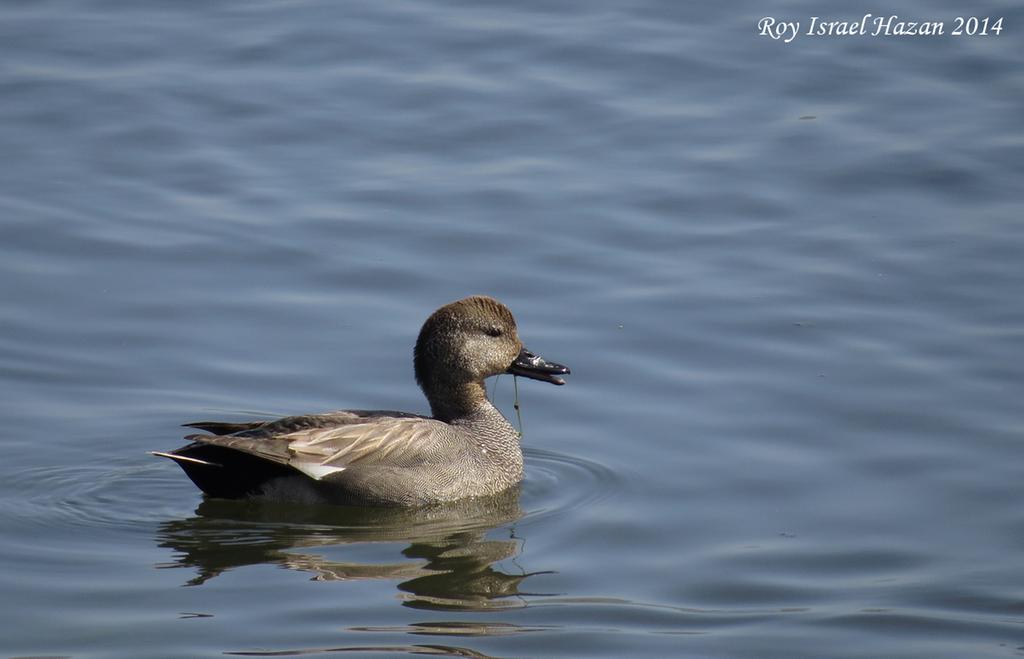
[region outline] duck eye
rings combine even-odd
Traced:
[[[498,337],[502,335],[502,330],[497,327],[489,327],[484,330],[487,335],[493,337]]]

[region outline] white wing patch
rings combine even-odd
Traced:
[[[292,466],[297,469],[316,480],[321,480],[328,475],[344,471],[345,467],[335,466],[304,462],[293,462]]]

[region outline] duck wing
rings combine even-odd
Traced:
[[[419,415],[402,412],[371,410],[346,410],[319,414],[288,416],[266,421],[238,422],[203,421],[184,424],[184,426],[199,429],[217,435],[242,435],[252,437],[268,438],[305,429],[324,428],[359,422],[368,418],[390,417],[401,418],[426,418]]]
[[[251,430],[264,426],[267,422],[248,422],[238,423],[224,422],[202,421],[183,424],[184,427],[189,427],[201,430],[217,435],[226,435],[244,431]]]
[[[243,426],[232,434],[197,434],[186,437],[194,442],[231,449],[280,465],[290,467],[316,480],[339,473],[354,464],[396,467],[406,467],[429,462],[451,432],[445,423],[429,418],[405,413],[368,411],[347,411],[318,415],[291,417],[254,424],[218,424],[214,422],[203,422],[188,425],[216,432],[230,426]]]

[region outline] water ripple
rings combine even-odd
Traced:
[[[20,470],[8,483],[10,490],[21,495],[0,500],[0,516],[10,520],[26,520],[34,524],[57,523],[80,527],[117,528],[128,529],[143,524],[156,524],[180,512],[180,480],[177,473],[165,469],[164,465],[124,461],[124,464],[85,464],[40,466]],[[527,475],[522,487],[521,504],[526,512],[525,519],[533,520],[569,514],[573,511],[599,502],[614,493],[620,485],[618,477],[609,469],[596,462],[547,450],[530,448],[525,451]],[[144,504],[140,504],[140,495],[147,492]]]
[[[57,524],[86,528],[137,529],[141,525],[155,525],[180,507],[175,505],[177,498],[169,491],[175,487],[172,479],[161,477],[160,465],[116,465],[87,464],[79,465],[36,467],[22,470],[12,477],[8,484],[11,491],[22,493],[20,497],[9,497],[0,501],[0,517],[41,525]],[[157,506],[152,502],[168,502]]]
[[[522,488],[521,504],[527,512],[523,520],[534,520],[557,516],[563,516],[581,508],[591,506],[613,495],[622,486],[619,477],[610,469],[596,462],[543,449],[525,448],[526,476]]]

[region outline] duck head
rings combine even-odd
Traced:
[[[442,306],[427,319],[420,331],[414,351],[414,364],[416,379],[430,402],[434,415],[439,418],[450,418],[466,411],[459,408],[475,405],[484,394],[483,379],[494,375],[508,373],[559,385],[566,383],[560,376],[570,373],[569,367],[547,361],[525,349],[518,336],[516,322],[510,310],[503,304],[488,296],[472,296]]]

